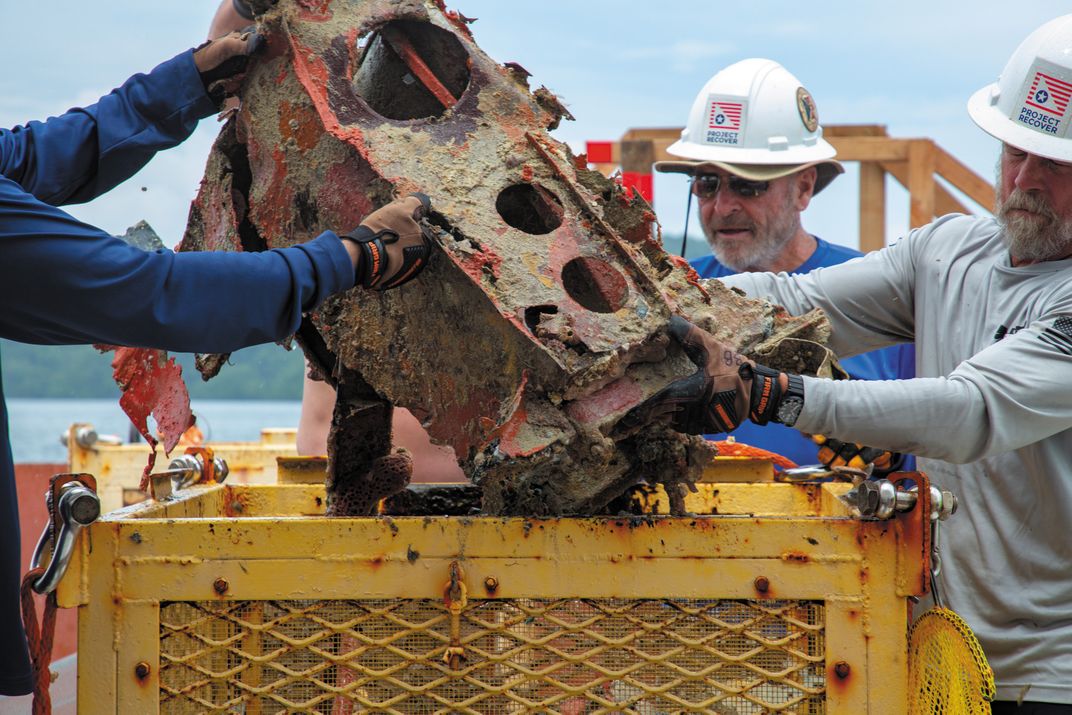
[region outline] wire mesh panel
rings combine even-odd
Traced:
[[[668,713],[699,712],[745,715],[773,712],[807,714],[825,712],[825,615],[823,602],[668,599],[539,599],[471,600],[453,613],[442,600],[255,601],[165,602],[160,607],[160,707],[162,713],[215,712],[273,713],[312,712],[339,715],[357,712],[437,713]]]

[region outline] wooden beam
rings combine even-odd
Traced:
[[[677,140],[681,137],[682,127],[657,127],[653,128],[636,128],[630,129],[623,134],[621,138],[622,141],[631,141],[647,139],[652,140],[666,140],[669,144]]]
[[[887,130],[885,125],[845,124],[847,125],[831,125],[823,127],[823,137],[829,140],[832,137],[861,137],[865,136],[876,137],[884,137],[888,136]]]
[[[682,158],[668,154],[666,150],[677,138],[672,140],[666,139],[657,139],[652,141],[654,152],[655,161],[678,160]]]
[[[880,164],[873,162],[865,162],[860,164],[860,184],[859,205],[860,209],[859,230],[859,248],[862,253],[880,249],[886,245],[885,234],[885,173]]]
[[[908,179],[907,186],[910,196],[910,228],[916,228],[931,222],[936,215],[935,146],[931,140],[916,139],[909,140],[908,157]]]
[[[991,184],[942,148],[937,148],[936,157],[936,169],[939,175],[947,180],[971,199],[987,210],[993,212],[996,200],[995,189]]]
[[[946,189],[941,185],[935,182],[935,207],[937,216],[953,213],[962,213],[967,214],[971,213],[965,206]],[[908,181],[908,169],[907,162],[882,162],[881,165],[884,170],[895,178],[901,185],[907,189]]]
[[[652,140],[623,140],[618,143],[620,157],[619,162],[623,172],[629,172],[645,174],[649,174],[653,171],[652,166],[655,160],[654,155],[654,146]]]
[[[830,143],[837,149],[837,159],[841,161],[901,161],[908,159],[908,145],[913,140],[895,139],[884,137],[855,137],[851,136],[841,137],[830,137]]]
[[[835,135],[827,137],[838,153],[837,158],[842,161],[901,161],[908,158],[908,140],[866,135],[849,135],[839,136]],[[676,158],[666,154],[666,148],[680,138],[677,133],[670,136],[650,137],[654,147],[655,160],[668,160]],[[628,141],[623,137],[623,141]]]

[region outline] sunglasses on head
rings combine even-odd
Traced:
[[[769,189],[770,181],[756,181],[744,179],[731,175],[726,181],[728,188],[740,197],[748,198],[757,197]],[[700,174],[693,177],[691,190],[699,199],[709,199],[714,197],[722,186],[723,180],[722,176],[711,174]]]

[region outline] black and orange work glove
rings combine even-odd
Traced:
[[[775,418],[775,412],[783,393],[786,375],[757,365],[711,335],[679,316],[672,316],[669,325],[669,334],[680,343],[686,354],[699,368],[693,375],[675,381],[626,414],[614,429],[617,434],[631,434],[644,425],[667,420],[673,429],[688,434],[703,434],[733,431],[744,419],[751,419],[759,424],[765,424]]]
[[[430,208],[430,198],[422,193],[413,193],[401,199],[397,199],[369,214],[357,228],[341,237],[358,245],[359,257],[355,271],[355,284],[369,289],[384,290],[397,287],[416,277],[424,268],[430,259],[434,233],[426,219]]]
[[[251,25],[243,30],[235,31],[201,45],[194,50],[193,58],[206,92],[219,109],[225,99],[236,90],[248,66],[250,57],[263,45],[263,37],[255,31],[255,27]]]
[[[859,469],[865,469],[868,464],[873,464],[873,474],[883,475],[898,469],[903,462],[903,455],[895,452],[874,448],[851,442],[846,442],[821,435],[813,435],[812,440],[819,445],[818,458],[823,465],[829,468],[844,466]]]

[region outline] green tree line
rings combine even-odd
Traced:
[[[13,398],[118,398],[118,388],[112,378],[111,361],[113,353],[101,353],[90,346],[36,346],[0,339],[0,366],[2,373],[4,394]],[[229,362],[213,380],[204,382],[195,368],[193,354],[174,354],[193,399],[255,399],[300,400],[303,369],[303,361],[299,349],[288,351],[279,345],[271,344],[248,348],[232,354]],[[705,255],[707,249],[702,234],[689,236],[688,256]],[[670,252],[678,253],[681,248],[681,235],[663,234],[664,246]]]
[[[0,363],[2,367],[3,391],[6,396],[24,398],[118,398],[118,389],[112,377],[111,360],[114,353],[101,353],[90,346],[45,346],[29,345],[0,339]],[[255,399],[300,400],[303,371],[303,359],[299,349],[288,351],[279,345],[271,344],[248,348],[234,353],[216,378],[205,383],[195,368],[193,354],[174,354],[193,399]]]

